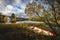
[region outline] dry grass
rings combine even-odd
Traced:
[[[37,34],[30,30],[25,27],[30,26],[30,24],[26,24],[25,23],[23,24],[14,24],[16,23],[8,24],[0,23],[0,40],[56,40],[55,37],[46,36],[40,35]],[[32,25],[40,26],[40,24],[31,24]],[[42,26],[42,25],[41,24],[41,26]]]
[[[60,24],[60,20],[56,21]]]

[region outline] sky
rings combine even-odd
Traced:
[[[32,2],[33,0],[0,0],[0,12],[2,12],[4,16],[5,15],[11,16],[12,13],[16,13],[14,14],[18,17],[28,17],[25,13],[25,11],[24,11],[26,7],[27,4]],[[36,0],[33,1],[41,3],[43,2]]]

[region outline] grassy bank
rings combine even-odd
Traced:
[[[35,33],[31,30],[30,30],[25,27],[30,25],[28,24],[29,25],[25,24],[6,24],[2,23],[1,25],[0,23],[0,40],[57,40],[53,37],[47,36],[39,35]],[[36,23],[35,25],[37,25]],[[32,24],[31,23],[31,25],[32,25]]]

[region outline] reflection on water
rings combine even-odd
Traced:
[[[44,23],[44,22],[32,21],[19,21],[17,22],[15,23]]]

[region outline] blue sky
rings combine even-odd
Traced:
[[[24,12],[25,8],[28,3],[33,1],[34,0],[0,0],[0,12],[1,12],[5,15],[9,15],[10,17],[11,13],[15,13],[17,15],[15,16],[22,17],[27,17],[27,16]],[[35,0],[35,2],[43,3],[39,0],[40,1],[37,0]]]

